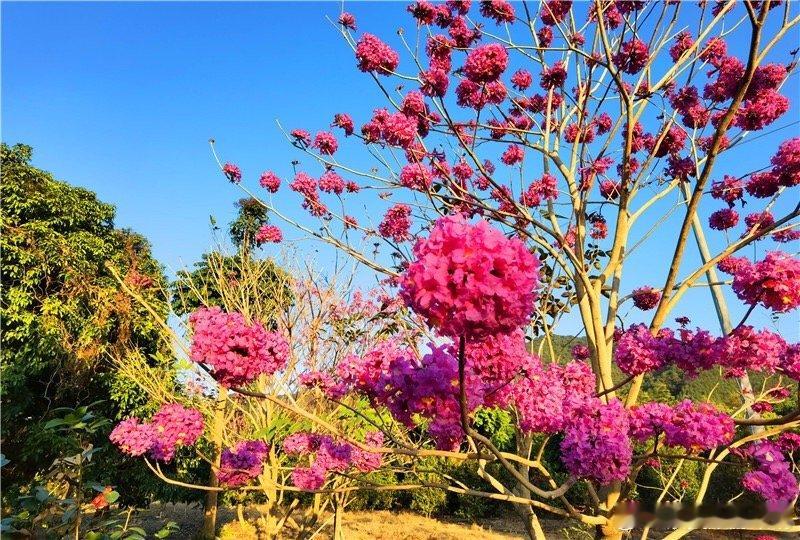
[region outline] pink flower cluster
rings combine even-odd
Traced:
[[[564,438],[560,445],[562,462],[568,471],[574,475],[588,478],[602,485],[607,485],[626,478],[630,470],[633,451],[629,436],[629,421],[627,411],[619,400],[615,399],[607,403],[597,400],[588,400],[574,411],[564,432]]]
[[[220,456],[220,464],[217,476],[220,484],[230,487],[243,486],[263,473],[263,462],[269,451],[269,445],[259,440],[246,440],[238,443],[234,447],[223,450]]]
[[[793,378],[797,377],[799,360],[796,355],[796,346],[787,344],[778,334],[766,330],[756,331],[753,327],[745,325],[739,326],[727,336],[714,338],[705,330],[692,331],[682,327],[677,334],[669,329],[663,329],[654,337],[644,324],[632,326],[618,337],[615,358],[619,369],[629,375],[636,375],[657,370],[666,365],[673,364],[691,376],[702,370],[718,366],[725,368],[727,376],[739,376],[747,370],[770,372],[781,371]]]
[[[390,47],[376,36],[366,32],[360,39],[357,44],[355,52],[359,70],[366,72],[374,72],[380,75],[388,75],[395,71],[399,63],[399,55]]]
[[[261,174],[259,181],[260,185],[264,188],[271,193],[277,193],[278,190],[281,184],[281,180],[274,172],[270,171],[266,171]]]
[[[660,291],[649,286],[646,286],[635,289],[632,293],[633,304],[639,309],[646,311],[655,308],[658,304],[661,298],[661,293]]]
[[[662,403],[648,403],[632,408],[630,412],[631,437],[641,442],[664,433],[664,443],[668,446],[681,447],[691,452],[707,450],[729,443],[734,436],[734,423],[731,417],[721,412],[709,403],[695,403],[689,400],[685,400],[673,407]]]
[[[225,163],[222,168],[224,175],[233,183],[240,183],[242,176],[240,168],[236,165],[232,163]]]
[[[755,470],[749,471],[742,476],[742,485],[748,490],[758,494],[765,499],[769,511],[783,512],[798,495],[798,481],[792,472],[791,465],[777,444],[771,441],[764,440],[748,445],[740,454],[755,464]]]
[[[189,321],[193,328],[194,332],[191,348],[191,360],[208,365],[212,370],[212,376],[224,387],[237,387],[252,382],[261,374],[271,375],[285,366],[289,353],[289,348],[285,339],[278,332],[269,332],[258,322],[248,324],[239,312],[225,313],[217,306],[209,308],[202,307],[190,315]]]
[[[616,355],[616,362],[621,371],[628,375],[638,375],[660,369],[667,362],[669,345],[665,343],[661,336],[653,336],[648,327],[643,324],[635,324],[623,333],[617,342]]]
[[[467,343],[465,350],[467,372],[470,376],[469,385],[470,394],[485,406],[495,406],[506,407],[513,398],[514,390],[521,378],[528,376],[540,368],[540,361],[528,352],[523,332],[518,330],[510,334],[489,336],[482,340]]]
[[[309,456],[313,460],[310,467],[296,467],[292,473],[292,480],[296,487],[308,491],[313,491],[321,489],[325,482],[329,472],[342,473],[352,468],[360,472],[370,472],[380,467],[382,460],[381,454],[364,450],[344,441],[340,441],[329,436],[304,432],[299,432],[286,437],[283,442],[282,449],[288,455],[302,457]],[[383,433],[379,431],[373,431],[366,434],[364,440],[365,445],[376,448],[382,447],[384,443]]]
[[[408,305],[427,320],[429,324],[448,336],[464,336],[472,340],[499,333],[509,333],[522,325],[529,319],[536,296],[535,289],[538,282],[538,261],[518,239],[510,239],[483,220],[471,225],[463,215],[454,215],[441,218],[437,221],[428,238],[418,240],[413,251],[415,258],[401,278],[401,295]]]
[[[498,43],[492,43],[475,48],[468,53],[464,66],[463,71],[468,80],[477,83],[487,83],[496,81],[508,66],[509,56],[504,46]]]
[[[139,418],[129,418],[120,422],[112,431],[109,438],[114,444],[118,446],[123,453],[136,457],[145,454],[152,447],[155,434],[154,427],[149,423],[140,423]]]
[[[649,50],[647,44],[636,38],[622,44],[619,50],[613,57],[614,65],[619,69],[629,74],[636,74],[646,66],[649,59]]]
[[[333,134],[329,132],[320,132],[316,133],[313,143],[313,147],[319,150],[320,153],[326,155],[332,155],[338,150],[338,142]]]
[[[402,242],[411,239],[410,229],[411,225],[411,207],[405,204],[396,204],[387,211],[378,227],[379,234],[385,238],[389,238],[395,242]]]
[[[514,406],[517,412],[519,426],[524,432],[553,434],[562,431],[566,426],[574,411],[583,405],[585,401],[594,399],[595,377],[589,365],[582,361],[573,361],[563,366],[550,363],[546,368],[537,357],[525,364],[522,376],[513,383],[509,392]]]
[[[303,196],[303,208],[307,210],[313,215],[318,217],[328,215],[328,208],[321,202],[318,190],[318,184],[316,180],[304,172],[298,172],[289,186],[291,190],[295,191]]]
[[[763,260],[752,263],[746,258],[737,259],[736,267],[733,272],[733,290],[740,299],[750,305],[760,304],[777,313],[782,313],[794,310],[800,305],[800,259],[779,251],[773,251],[767,253]]]
[[[134,456],[139,456],[148,452],[153,459],[168,462],[172,459],[178,446],[193,446],[202,434],[204,429],[203,417],[199,411],[186,408],[178,404],[165,404],[153,416],[149,422],[141,423],[136,418],[124,420],[117,425],[111,433],[109,439],[125,453]]]
[[[280,228],[273,225],[265,224],[259,228],[255,235],[255,242],[259,245],[266,243],[280,243],[283,238],[283,234]]]

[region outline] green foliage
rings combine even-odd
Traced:
[[[269,304],[256,311],[274,312],[279,309],[284,309],[291,303],[290,278],[272,259],[253,259],[246,254],[226,255],[217,251],[203,255],[200,261],[196,262],[192,270],[179,270],[172,286],[172,308],[175,313],[182,316],[190,313],[202,306],[220,306],[227,310],[247,311],[237,304],[244,300],[254,306],[265,301]]]
[[[515,443],[515,428],[514,421],[511,414],[505,410],[497,408],[490,409],[480,409],[475,413],[473,422],[476,429],[484,435],[489,437],[495,446],[504,451],[512,451]]]
[[[238,211],[237,218],[229,225],[229,233],[232,240],[237,247],[243,248],[247,251],[255,246],[255,235],[259,228],[268,222],[267,211],[264,205],[255,198],[241,198],[236,204]]]
[[[105,450],[100,446],[95,446],[91,443],[109,424],[109,420],[96,414],[92,409],[99,403],[74,408],[59,408],[52,412],[59,414],[42,425],[44,431],[56,434],[63,442],[64,453],[58,456],[47,469],[37,473],[33,488],[28,495],[21,496],[18,500],[21,510],[3,523],[3,532],[28,532],[35,536],[48,535],[62,536],[69,531],[78,532],[90,519],[89,512],[92,508],[100,510],[118,501],[119,493],[110,486],[104,486],[96,482],[98,471],[95,455]],[[99,512],[91,512],[92,518],[102,517]],[[90,497],[96,492],[95,499]]]
[[[151,255],[149,243],[140,235],[114,227],[115,207],[98,200],[92,192],[55,180],[50,174],[30,165],[31,148],[24,145],[2,146],[2,197],[5,211],[0,219],[2,259],[2,300],[0,308],[2,319],[2,436],[4,452],[12,462],[4,470],[4,497],[27,483],[67,448],[62,432],[47,428],[41,420],[47,412],[62,406],[76,407],[104,399],[96,408],[99,415],[115,419],[146,406],[146,400],[130,382],[119,379],[108,358],[123,355],[133,347],[152,358],[167,349],[161,338],[158,320],[150,314],[125,291],[111,269],[166,319],[165,280],[161,266]],[[105,430],[99,430],[94,436],[106,438]]]

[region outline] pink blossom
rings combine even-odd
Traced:
[[[560,445],[562,462],[567,470],[574,475],[590,479],[602,485],[606,485],[625,479],[629,473],[632,456],[632,446],[628,436],[629,426],[627,411],[619,400],[615,399],[606,404],[598,400],[589,401],[574,413],[566,429],[564,438]]]
[[[220,453],[220,466],[217,474],[219,482],[223,485],[233,487],[244,485],[261,474],[263,470],[263,461],[269,450],[269,446],[262,441],[254,440],[245,440],[238,443],[232,448],[227,448]]]
[[[290,134],[296,143],[304,147],[311,145],[311,138],[310,134],[307,130],[301,129],[293,129]]]
[[[383,237],[392,239],[395,242],[402,242],[411,239],[409,231],[411,224],[411,209],[408,205],[402,204],[396,204],[387,211],[382,221],[379,225],[378,230]]]
[[[571,0],[546,0],[542,5],[540,15],[541,19],[544,24],[549,26],[554,25],[563,21],[573,5]]]
[[[448,34],[452,38],[454,46],[465,49],[469,48],[474,42],[479,40],[481,35],[480,30],[476,28],[470,28],[465,17],[458,16],[460,17],[455,17],[450,26]]]
[[[334,120],[332,125],[340,128],[344,130],[346,136],[352,135],[354,131],[354,123],[352,118],[349,114],[345,113],[338,113],[334,116]]]
[[[519,91],[523,91],[527,89],[532,83],[532,76],[529,71],[523,69],[519,69],[512,75],[511,80],[512,85]]]
[[[674,407],[668,421],[664,423],[663,428],[665,435],[664,443],[669,446],[679,446],[691,451],[707,450],[730,443],[734,434],[734,423],[731,417],[719,411],[711,403],[694,403],[689,400],[685,400]]]
[[[714,66],[718,67],[727,54],[727,44],[721,37],[713,37],[707,41],[704,47],[702,47],[699,57],[702,60]]]
[[[482,83],[491,82],[497,80],[507,67],[509,59],[508,54],[504,46],[498,43],[492,43],[486,45],[480,46],[469,52],[464,65],[464,75],[470,80],[477,83]]]
[[[660,291],[649,286],[645,286],[636,289],[633,291],[632,296],[634,305],[639,309],[646,311],[656,307],[661,298],[661,291]]]
[[[643,324],[637,324],[632,326],[622,334],[617,343],[615,358],[617,364],[621,371],[627,375],[638,375],[660,369],[665,364],[666,358],[664,341],[658,336],[653,336],[649,329]]]
[[[351,30],[356,31],[356,21],[355,16],[347,12],[342,12],[339,17],[338,22],[344,27]]]
[[[503,153],[501,157],[501,161],[505,164],[510,166],[514,165],[523,161],[524,157],[524,151],[522,147],[515,144],[510,144],[507,148]]]
[[[669,50],[670,55],[673,61],[677,62],[680,57],[694,45],[694,41],[690,32],[683,30],[675,36],[674,43]]]
[[[796,137],[783,142],[780,146],[776,154],[770,159],[773,166],[772,172],[783,186],[790,187],[800,184],[800,137]]]
[[[358,42],[356,48],[356,58],[358,62],[358,67],[361,71],[368,72],[374,72],[380,75],[388,75],[396,70],[399,63],[399,56],[392,48],[375,36],[368,33],[364,33]]]
[[[536,296],[534,289],[538,281],[538,261],[519,240],[506,238],[501,232],[482,220],[473,225],[460,215],[442,217],[437,221],[428,238],[420,239],[414,247],[415,258],[402,277],[400,294],[409,306],[425,318],[444,335],[453,336],[465,335],[470,339],[479,339],[487,334],[508,333],[527,322]]]
[[[739,109],[734,120],[734,124],[744,130],[753,131],[762,129],[771,124],[789,110],[790,103],[788,98],[774,90],[766,90],[753,100],[745,101]]]
[[[719,230],[726,230],[736,226],[739,221],[739,214],[733,208],[725,208],[714,212],[713,212],[709,218],[709,225],[712,229]]]
[[[142,423],[136,418],[129,418],[119,423],[112,431],[109,437],[112,443],[118,446],[123,453],[134,457],[142,455],[151,449],[153,445],[155,437],[154,427],[149,423]]]
[[[550,89],[562,86],[566,80],[567,74],[563,61],[558,61],[551,67],[545,67],[542,71],[540,77],[540,86],[545,89]]]
[[[778,445],[772,441],[764,440],[749,444],[741,454],[755,464],[755,470],[749,471],[742,477],[742,484],[744,488],[760,495],[767,503],[767,510],[773,512],[783,512],[798,495],[798,481],[792,473],[792,466],[786,459]]]
[[[513,23],[515,19],[515,12],[511,3],[506,0],[481,0],[480,5],[480,11],[483,16],[494,20],[497,24],[508,23]]]
[[[316,133],[313,143],[313,147],[318,149],[321,154],[328,155],[334,154],[338,148],[338,143],[334,135],[329,132],[321,132]]]
[[[780,368],[786,375],[795,380],[800,380],[800,344],[794,344],[786,347],[779,364]]]
[[[225,176],[233,183],[240,183],[242,176],[240,168],[236,165],[232,163],[227,163],[223,165],[222,170]]]
[[[266,171],[261,174],[259,181],[260,185],[267,190],[272,193],[277,193],[281,183],[280,179],[274,172],[270,171]]]
[[[618,52],[613,57],[613,62],[618,69],[630,74],[636,74],[646,66],[649,59],[649,50],[646,43],[636,38],[622,44]]]
[[[770,171],[752,174],[748,180],[745,189],[752,196],[758,198],[767,198],[776,194],[781,187],[779,178]]]
[[[605,218],[601,215],[597,214],[593,214],[589,219],[589,221],[592,226],[590,233],[590,237],[597,240],[606,239],[608,232],[608,227]]]
[[[385,118],[381,126],[381,135],[386,142],[391,145],[403,148],[407,148],[414,142],[417,135],[417,130],[418,122],[416,118],[407,115],[403,113],[394,113]]]
[[[339,174],[332,170],[328,170],[321,176],[318,184],[321,191],[328,193],[341,194],[345,189],[346,184]]]
[[[613,120],[608,113],[602,112],[592,120],[595,127],[596,126],[598,134],[602,135],[610,131],[613,124]]]
[[[553,38],[553,29],[549,26],[544,26],[538,30],[536,34],[539,42],[539,46],[545,48],[549,47],[551,45]]]
[[[325,472],[323,469],[316,467],[296,467],[292,472],[292,481],[296,487],[306,491],[315,491],[321,489],[325,482]]]
[[[619,196],[621,187],[619,183],[609,180],[604,180],[599,186],[601,196],[607,199],[612,200],[616,200]]]
[[[744,191],[744,182],[736,177],[727,175],[720,181],[716,181],[712,183],[711,194],[713,198],[722,200],[728,203],[728,205],[732,207],[736,201],[742,199]]]
[[[432,68],[419,74],[422,82],[420,89],[422,93],[431,97],[442,97],[446,94],[449,84],[449,75],[445,70]]]
[[[150,453],[154,459],[167,462],[171,460],[178,446],[193,446],[202,434],[204,429],[203,417],[199,411],[187,408],[175,403],[163,405],[153,416],[150,421],[153,427],[154,438]]]
[[[787,347],[786,343],[779,335],[767,330],[756,331],[751,325],[741,325],[724,338],[719,339],[715,345],[715,352],[717,359],[717,363],[725,368],[728,376],[739,376],[747,370],[773,372],[780,366]]]
[[[284,367],[288,356],[288,344],[282,336],[275,332],[269,332],[258,322],[248,324],[239,312],[225,313],[217,306],[210,308],[200,308],[188,318],[194,332],[191,348],[191,360],[208,365],[212,370],[212,374],[219,383],[226,387],[236,387],[249,383],[262,374],[270,375]]]
[[[280,243],[283,238],[283,233],[277,226],[266,224],[259,228],[255,235],[255,242],[260,245],[266,243]]]
[[[767,253],[764,259],[754,264],[741,265],[734,274],[733,290],[741,300],[750,305],[759,304],[778,313],[791,311],[800,306],[800,259],[780,251],[773,251]]]
[[[413,163],[403,167],[399,177],[401,185],[410,189],[421,191],[426,191],[431,187],[433,174],[430,168],[420,163]]]

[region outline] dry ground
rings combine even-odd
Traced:
[[[369,511],[365,512],[349,512],[344,515],[344,526],[347,540],[515,540],[527,538],[521,523],[512,511],[506,518],[482,520],[478,523],[450,520],[445,521],[404,512]],[[155,531],[168,520],[176,521],[182,529],[171,538],[191,540],[197,532],[202,521],[202,512],[198,506],[182,504],[157,504],[140,514],[139,523],[149,531]],[[563,520],[543,520],[543,527],[550,540],[591,540],[592,535],[579,528],[578,524]],[[698,531],[684,537],[689,540],[752,540],[759,534],[743,531]],[[235,508],[221,508],[219,518],[220,526],[236,519]],[[330,530],[323,530],[322,534],[315,536],[315,540],[330,540]],[[257,516],[257,509],[250,509],[246,512],[248,518]],[[794,537],[790,535],[772,534],[782,540]],[[650,534],[652,540],[662,538],[663,534]],[[297,540],[294,534],[283,537],[287,540]],[[631,538],[639,538],[635,531]]]

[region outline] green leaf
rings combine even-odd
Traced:
[[[110,504],[112,504],[118,500],[120,496],[120,494],[116,491],[110,491],[112,492],[105,493],[104,496],[105,500]]]

